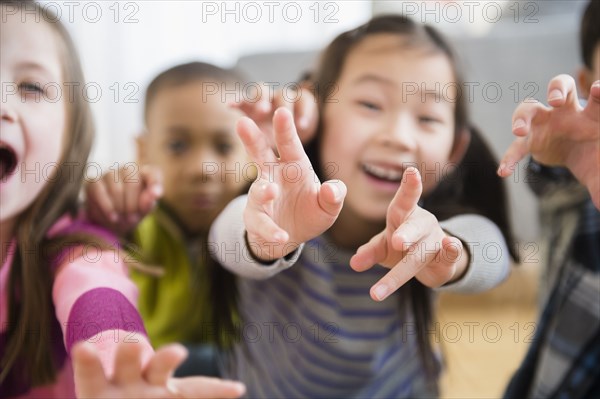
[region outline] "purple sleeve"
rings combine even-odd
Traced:
[[[65,345],[68,353],[76,342],[88,340],[92,341],[100,338],[102,334],[108,334],[116,341],[124,338],[116,335],[125,332],[130,333],[123,339],[133,339],[139,335],[145,336],[146,334],[142,320],[137,310],[121,292],[111,288],[94,288],[77,298],[71,309],[65,329]]]
[[[63,330],[64,345],[69,353],[75,343],[85,340],[95,345],[98,350],[101,361],[107,374],[112,372],[117,342],[142,342],[145,346],[143,357],[146,360],[154,353],[146,335],[142,320],[136,308],[137,298],[137,287],[128,277],[120,252],[90,250],[87,254],[84,247],[80,247],[74,256],[70,257],[58,267],[53,287],[53,299],[57,318]]]

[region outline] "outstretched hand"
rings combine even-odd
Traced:
[[[259,169],[257,179],[250,188],[247,206],[244,213],[244,220],[247,232],[247,238],[250,249],[256,257],[264,261],[269,261],[280,258],[294,251],[300,244],[321,234],[331,226],[339,215],[346,193],[346,186],[340,181],[331,180],[322,184],[317,177],[299,138],[290,111],[280,107],[273,116],[273,126],[277,157],[269,142],[268,136],[249,118],[243,118],[238,124],[238,132],[249,154]]]
[[[126,343],[122,342],[118,344],[115,360],[114,371],[111,375],[107,376],[100,361],[99,355],[92,344],[86,343],[79,343],[73,347],[72,354],[77,398],[157,398],[237,398],[244,394],[245,388],[243,384],[237,382],[221,380],[216,378],[202,377],[172,378],[172,374],[176,368],[187,356],[187,351],[180,345],[171,345],[161,348],[150,358],[145,367],[142,366],[142,345],[137,343]]]
[[[437,287],[457,278],[463,274],[468,264],[468,257],[459,239],[449,236],[443,231],[434,215],[417,205],[422,192],[422,181],[417,168],[410,167],[404,172],[402,183],[388,209],[385,229],[359,248],[350,261],[351,267],[357,271],[364,271],[378,264],[391,269],[386,275],[371,288],[371,297],[380,302],[415,276],[425,286]]]
[[[513,132],[516,138],[503,156],[498,173],[501,177],[511,176],[518,162],[529,154],[537,161],[548,166],[566,166],[580,182],[586,186],[590,192],[595,205],[600,209],[600,178],[599,174],[600,164],[600,81],[596,81],[591,87],[589,100],[584,108],[578,102],[575,81],[569,75],[559,75],[551,80],[548,87],[548,108],[535,100],[527,100],[520,104],[513,114]]]
[[[262,96],[257,99],[253,98],[251,102],[245,99],[240,102],[231,104],[231,106],[239,109],[255,122],[261,131],[267,135],[271,147],[275,148],[274,130],[272,122],[275,111],[282,107],[286,108],[292,113],[300,141],[305,144],[311,141],[315,134],[319,118],[318,111],[317,102],[313,94],[308,88],[300,87],[299,91],[279,89],[275,90],[270,96]],[[264,92],[260,90],[260,95]]]

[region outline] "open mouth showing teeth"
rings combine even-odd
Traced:
[[[372,165],[367,164],[363,164],[363,169],[365,173],[372,177],[377,179],[395,183],[401,182],[404,170],[404,168],[400,169],[394,169]]]
[[[4,181],[8,176],[14,172],[17,166],[17,157],[15,152],[9,147],[0,144],[0,181]]]

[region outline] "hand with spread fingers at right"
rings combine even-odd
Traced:
[[[526,100],[518,106],[513,115],[513,133],[517,136],[504,155],[498,173],[502,177],[510,176],[514,171],[516,163],[529,154],[537,161],[548,166],[566,166],[580,182],[586,186],[596,207],[600,208],[600,81],[593,82],[588,101],[584,108],[579,104],[575,82],[573,78],[567,75],[559,75],[551,80],[548,87],[548,107],[536,101]]]
[[[266,134],[270,141],[271,147],[275,149],[275,140],[272,121],[275,111],[279,108],[283,107],[289,110],[293,116],[295,127],[301,142],[305,144],[311,140],[314,136],[316,131],[319,117],[316,99],[310,89],[299,83],[296,88],[286,88],[274,90],[271,94],[271,90],[265,90],[261,91],[261,95],[258,99],[254,98],[250,99],[242,98],[242,102],[232,103],[231,106],[239,109],[255,122],[260,129]],[[269,96],[261,96],[265,92],[269,92]]]

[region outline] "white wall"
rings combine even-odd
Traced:
[[[511,141],[510,116],[518,103],[528,94],[544,101],[546,82],[558,73],[574,74],[580,62],[577,35],[581,12],[587,1],[446,1],[295,1],[108,1],[43,1],[46,7],[62,11],[61,20],[68,25],[80,50],[88,82],[101,89],[102,94],[93,106],[99,132],[91,160],[104,166],[133,159],[133,137],[141,128],[141,108],[145,87],[158,72],[178,63],[194,60],[201,60],[232,67],[241,56],[240,66],[245,67],[251,78],[285,82],[294,80],[315,53],[339,33],[365,22],[373,14],[404,11],[416,20],[434,25],[452,38],[465,66],[466,81],[477,85],[471,104],[473,120],[483,131],[499,156]],[[512,216],[518,238],[525,241],[534,239],[538,232],[536,201],[523,181],[521,172],[519,179],[509,182]],[[499,99],[493,98],[497,86],[501,91]],[[90,88],[89,95],[95,97],[95,90]]]
[[[301,51],[321,48],[339,33],[367,20],[371,13],[371,3],[367,1],[318,2],[314,1],[138,1],[46,1],[39,1],[46,9],[60,12],[60,20],[67,25],[79,49],[88,85],[87,92],[91,100],[97,127],[97,136],[91,160],[105,166],[118,162],[131,160],[134,155],[133,136],[142,129],[141,120],[143,97],[146,86],[155,75],[168,67],[184,62],[199,60],[227,67],[233,65],[240,56],[265,51]],[[97,96],[98,87],[102,94]]]

